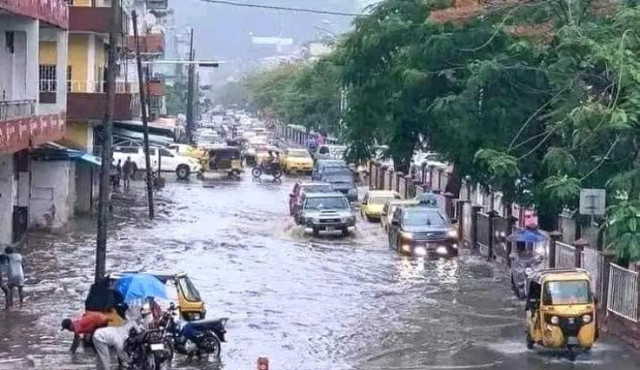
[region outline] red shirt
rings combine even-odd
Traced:
[[[73,325],[74,333],[79,335],[86,334],[93,334],[96,329],[103,327],[108,325],[109,319],[106,315],[96,312],[87,312],[79,319],[73,321]]]

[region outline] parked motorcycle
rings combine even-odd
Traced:
[[[281,166],[279,162],[276,162],[268,164],[261,163],[252,169],[252,174],[254,178],[260,178],[264,172],[264,174],[273,176],[274,179],[281,179],[283,172]]]
[[[127,339],[125,340],[124,349],[130,360],[129,365],[131,369],[138,370],[160,370],[164,364],[170,364],[173,357],[173,347],[171,342],[166,338],[164,330],[148,330],[138,333],[135,328],[132,328]]]
[[[178,308],[172,304],[168,311],[164,315],[160,324],[166,328],[166,337],[169,338],[176,352],[185,355],[190,359],[195,356],[199,359],[213,355],[216,359],[220,357],[221,349],[221,342],[225,342],[225,337],[226,331],[225,326],[228,319],[224,318],[215,320],[206,319],[186,322],[180,322],[176,320]]]

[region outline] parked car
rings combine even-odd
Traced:
[[[381,226],[387,234],[388,234],[391,223],[392,217],[395,211],[398,207],[407,206],[415,206],[419,204],[418,200],[413,199],[411,200],[391,200],[387,201],[383,208],[381,213],[380,220]]]
[[[389,246],[401,253],[419,257],[432,256],[456,256],[458,252],[458,232],[444,212],[436,206],[416,205],[418,206],[403,206],[396,209],[392,218],[389,234]]]
[[[423,152],[419,151],[414,154],[413,159],[414,163],[419,166],[424,163],[428,166],[433,166],[439,168],[445,168],[449,166],[449,165],[442,157],[439,153],[433,152]]]
[[[189,177],[191,173],[196,173],[201,170],[201,166],[198,160],[192,157],[181,155],[164,148],[150,148],[150,152],[152,170],[157,171],[159,163],[161,172],[172,172],[176,173],[177,177],[181,179],[185,179]],[[113,164],[115,165],[119,159],[123,165],[129,156],[134,164],[134,172],[141,170],[146,170],[146,164],[144,151],[142,147],[115,147],[113,151]]]
[[[315,150],[314,155],[314,159],[318,160],[323,159],[335,159],[342,160],[346,151],[346,147],[338,145],[321,145]]]
[[[307,150],[303,149],[294,149],[290,148],[290,149],[285,150],[284,155],[281,160],[282,160],[282,167],[285,173],[296,172],[303,172],[308,173],[312,172],[313,166],[313,159]]]
[[[355,228],[356,218],[353,214],[348,199],[342,194],[334,192],[335,193],[312,193],[304,194],[302,198],[302,205],[298,219],[300,224],[313,232],[314,236],[318,236],[321,231],[341,231],[343,236],[348,236],[350,229]]]
[[[400,194],[394,191],[378,190],[372,190],[365,194],[360,210],[361,210],[361,216],[369,221],[379,220],[381,216],[384,207],[387,201],[396,200],[400,200],[401,198]]]
[[[343,193],[347,197],[350,202],[354,202],[358,200],[358,192],[352,171],[346,167],[335,167],[333,168],[328,168],[322,171],[318,180],[324,182],[330,183],[336,191]]]
[[[290,214],[295,218],[298,212],[301,207],[301,203],[303,195],[307,193],[332,193],[336,191],[331,184],[323,182],[297,182],[294,186],[291,193],[289,195],[289,210]]]

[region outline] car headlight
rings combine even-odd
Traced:
[[[356,188],[352,188],[348,190],[348,194],[351,195],[355,195],[353,194],[357,195],[357,190]]]
[[[583,315],[582,318],[583,323],[587,324],[590,323],[592,319],[591,315]]]
[[[426,248],[422,246],[418,246],[413,249],[413,253],[414,255],[419,257],[423,257],[427,255],[427,250]]]
[[[411,240],[413,239],[413,234],[409,232],[403,232],[402,231],[401,236],[402,239]]]
[[[530,276],[533,272],[533,269],[530,267],[526,267],[524,270],[524,272],[526,276]]]
[[[458,238],[458,230],[454,228],[448,230],[447,235],[449,238],[456,239]]]
[[[550,320],[550,323],[554,325],[558,325],[559,323],[559,317],[557,316],[552,316]]]
[[[448,252],[447,248],[443,246],[440,246],[436,248],[436,253],[440,255],[444,255],[448,254]]]

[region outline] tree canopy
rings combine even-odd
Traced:
[[[426,147],[439,152],[455,165],[448,190],[456,194],[463,178],[501,190],[506,201],[537,207],[544,227],[554,227],[553,220],[564,207],[576,209],[580,188],[607,188],[610,207],[606,224],[612,245],[623,259],[640,261],[640,129],[638,108],[640,103],[640,10],[631,5],[617,6],[602,1],[576,0],[451,3],[445,0],[386,0],[373,7],[369,14],[356,19],[354,30],[338,43],[334,55],[318,62],[289,65],[255,76],[249,80],[250,100],[257,108],[268,111],[286,123],[295,123],[340,134],[354,159],[370,158],[376,144],[386,144],[399,169],[406,170],[416,147]],[[346,109],[340,110],[341,90],[346,96]]]

